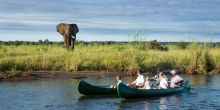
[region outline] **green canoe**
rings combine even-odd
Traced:
[[[189,90],[191,86],[189,81],[187,80],[185,80],[183,86],[178,88],[161,89],[148,89],[150,90],[143,89],[139,89],[131,88],[122,83],[118,83],[117,90],[119,96],[123,98],[144,98],[153,97],[164,96],[171,95],[175,94],[180,93],[186,90]]]
[[[86,95],[117,95],[117,89],[115,88],[111,88],[108,86],[95,86],[88,83],[84,81],[80,81],[78,85],[78,89],[79,93]]]

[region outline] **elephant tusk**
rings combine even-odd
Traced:
[[[76,37],[72,35],[73,38],[77,38]]]

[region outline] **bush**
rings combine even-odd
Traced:
[[[152,40],[154,41],[151,41],[146,44],[146,48],[148,49],[157,50],[168,51],[168,47],[164,46],[161,46],[157,40]]]
[[[191,57],[191,61],[192,65],[191,65],[193,70],[198,72],[199,73],[205,73],[209,72],[215,68],[215,65],[210,52],[209,49],[209,48],[202,46],[204,47],[198,47],[198,49],[194,50],[190,50],[192,51],[191,54],[192,52]]]
[[[188,45],[188,43],[181,41],[182,42],[178,42],[176,46],[178,49],[186,49],[186,48]]]
[[[147,43],[147,48],[150,49],[154,49],[152,50],[156,49],[159,49],[160,48],[160,44],[156,41],[158,40],[154,40]]]

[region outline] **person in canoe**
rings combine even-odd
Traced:
[[[160,78],[161,80],[160,75],[161,73],[162,75],[165,79],[167,81],[168,81],[168,77],[167,79],[166,75],[164,75],[162,69],[158,69],[157,74],[152,78],[150,79],[153,80],[151,87],[152,88],[158,88],[158,87],[160,83]]]
[[[183,78],[176,74],[177,73],[176,70],[172,70],[171,72],[170,70],[171,75],[170,86],[171,88],[180,87],[182,86],[183,82]]]
[[[151,89],[149,77],[147,75],[146,77],[146,81],[145,79],[144,87],[140,89]]]
[[[158,85],[157,89],[167,89],[168,87],[168,83],[164,76],[163,72],[160,72],[159,74],[159,78],[160,82],[159,80],[159,87]]]
[[[122,80],[121,76],[119,75],[116,76],[117,83],[123,83]],[[109,87],[111,88],[116,88],[118,86],[114,84]]]
[[[126,85],[128,86],[136,88],[142,88],[144,85],[145,79],[141,71],[139,69],[137,72],[138,77],[137,75],[136,81],[135,79],[132,83]]]
[[[162,71],[163,73],[162,69],[158,69],[157,72],[157,73],[153,78],[152,76],[151,80],[155,80],[159,82],[160,78],[159,79],[159,75]],[[168,82],[168,77],[167,79],[166,75],[163,74],[163,76]]]

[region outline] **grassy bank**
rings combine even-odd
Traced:
[[[103,45],[99,44],[87,45],[79,44],[81,45],[76,45],[75,50],[71,52],[66,50],[60,45],[21,45],[17,46],[11,45],[0,45],[0,72],[12,71],[36,71],[40,70],[61,71],[94,70],[124,71],[128,73],[131,73],[137,70],[138,66],[139,67],[144,70],[152,70],[159,67],[162,68],[180,68],[184,69],[189,72],[207,73],[209,71],[220,68],[220,47],[213,47],[206,44],[201,44],[193,43],[188,45],[185,49],[181,49],[174,45],[165,45],[167,49],[166,51],[162,51],[157,49],[151,49],[147,48],[145,44],[126,44],[117,44]]]

